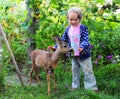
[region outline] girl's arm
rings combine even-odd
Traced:
[[[80,44],[80,48],[87,49],[85,48],[89,47],[90,44],[89,41],[88,28],[85,26],[83,26],[83,30],[82,28],[81,33]]]

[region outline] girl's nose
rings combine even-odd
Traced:
[[[77,22],[76,21],[72,21],[73,24]]]

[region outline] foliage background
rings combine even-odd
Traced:
[[[120,92],[119,83],[118,82],[120,81],[119,77],[120,61],[120,42],[119,44],[120,38],[120,12],[119,14],[120,8],[120,1],[118,0],[110,0],[112,1],[104,0],[52,0],[28,0],[29,2],[30,1],[29,6],[29,7],[33,9],[31,16],[35,18],[41,22],[36,25],[36,34],[31,37],[35,39],[36,47],[36,48],[45,49],[50,45],[54,45],[54,43],[51,39],[52,35],[57,35],[61,36],[63,33],[65,29],[65,27],[69,25],[67,21],[66,14],[68,9],[73,6],[77,6],[80,7],[83,13],[83,18],[81,23],[86,25],[87,26],[88,26],[90,38],[91,46],[92,59],[93,65],[98,82],[101,91],[103,90],[107,93],[111,95],[115,95],[115,93],[119,93]],[[24,0],[0,0],[0,22],[4,28],[4,32],[6,33],[7,38],[9,42],[16,59],[18,65],[22,72],[27,73],[28,73],[29,69],[27,67],[30,62],[27,58],[27,49],[31,42],[27,42],[27,37],[29,33],[28,28],[32,21],[27,22],[27,16],[28,10],[25,3],[27,0],[23,1]],[[3,38],[2,37],[2,46],[4,50],[3,49],[2,58],[3,64],[6,73],[2,73],[2,75],[4,74],[5,75],[9,74],[14,73],[15,69],[14,67],[8,51],[4,42]],[[61,64],[60,67],[56,69],[56,78],[59,82],[62,80],[66,79],[69,85],[71,82],[71,70],[69,66],[66,68],[68,68],[68,72],[64,73],[64,72],[65,71],[61,72]],[[45,77],[45,75],[43,71],[41,76]],[[62,76],[62,75],[66,75],[67,79]],[[113,75],[114,80],[110,79]],[[5,82],[3,79],[1,82]],[[107,83],[111,83],[108,86]],[[108,91],[106,90],[112,90],[110,91],[106,92]],[[72,64],[67,64],[70,65]]]

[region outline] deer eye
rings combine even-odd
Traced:
[[[67,47],[65,44],[63,47]]]

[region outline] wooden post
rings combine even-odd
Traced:
[[[9,44],[5,34],[3,30],[1,23],[0,25],[0,32],[3,37],[9,52],[10,52],[10,55],[12,59],[14,66],[15,66],[18,77],[22,86],[24,86],[24,84],[22,80],[22,79],[19,68],[18,67],[17,62],[16,62],[12,51]]]

